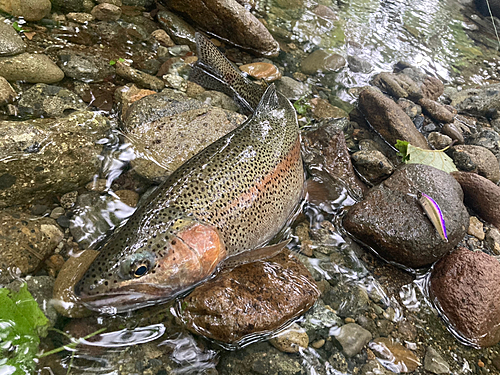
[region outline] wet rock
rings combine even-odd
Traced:
[[[7,24],[3,18],[0,21],[0,56],[7,56],[16,55],[22,53],[26,50],[26,45],[22,39],[11,25]]]
[[[92,8],[91,14],[95,19],[103,21],[114,21],[118,20],[121,16],[122,11],[120,7],[112,4],[106,3],[102,3]]]
[[[266,342],[263,342],[248,346],[241,350],[223,353],[218,364],[217,368],[219,375],[259,375],[268,374],[291,375],[305,375],[306,373],[302,366],[300,357],[293,357],[281,352]]]
[[[183,299],[181,317],[188,330],[216,340],[228,343],[234,343],[251,334],[275,330],[291,319],[307,311],[314,303],[319,296],[319,291],[314,281],[305,267],[292,255],[287,250],[264,262],[256,262],[243,265],[228,272],[222,272],[214,279],[208,281],[194,289],[190,295]]]
[[[53,294],[54,306],[58,313],[64,316],[74,318],[80,318],[88,316],[92,313],[79,303],[78,299],[74,293],[74,288],[76,284],[83,276],[97,255],[99,251],[91,250],[86,250],[76,254],[68,259],[60,271],[56,280],[55,279]]]
[[[435,374],[450,374],[450,368],[448,364],[442,357],[434,348],[429,346],[426,351],[424,362],[424,369]]]
[[[352,159],[355,166],[359,173],[373,184],[377,184],[392,174],[394,170],[392,163],[379,151],[359,151],[352,154]]]
[[[349,317],[362,315],[369,310],[369,297],[365,289],[358,286],[346,283],[338,283],[323,294],[323,301],[336,310],[338,315],[341,317],[349,319]],[[333,257],[332,263],[336,263]]]
[[[290,327],[280,333],[269,340],[270,344],[282,352],[289,353],[298,353],[301,348],[307,348],[309,343],[309,338],[306,332],[297,324],[293,323]]]
[[[208,105],[221,108],[233,112],[237,112],[240,108],[230,97],[223,93],[216,91],[204,91],[196,96],[196,99],[199,100]]]
[[[500,232],[497,228],[492,227],[487,230],[485,237],[485,241],[488,249],[495,255],[500,255]]]
[[[93,21],[95,17],[91,14],[87,13],[71,12],[66,15],[67,19],[81,24],[85,24]]]
[[[315,118],[321,120],[321,119],[336,118],[348,117],[348,114],[343,110],[330,104],[327,100],[319,98],[314,98],[309,101],[311,106],[311,110]]]
[[[470,144],[483,147],[489,150],[496,156],[500,155],[500,135],[495,131],[491,129],[485,129],[478,133],[472,136],[470,140],[469,139]]]
[[[297,81],[289,76],[283,76],[280,80],[276,82],[276,89],[280,92],[286,97],[290,100],[294,101],[310,93],[310,89],[307,84]]]
[[[23,276],[37,269],[43,261],[51,255],[59,243],[63,238],[63,234],[58,227],[53,219],[36,217],[36,219],[30,215],[20,211],[8,210],[0,211],[0,247],[2,250],[0,253],[0,279],[3,284],[6,280],[10,281],[10,277],[9,270],[14,271],[19,268],[22,277]]]
[[[23,17],[27,21],[39,21],[50,13],[51,9],[51,0],[3,0],[0,4],[0,10],[7,13],[17,17]]]
[[[65,212],[64,208],[60,207],[57,207],[53,209],[50,214],[49,217],[55,220],[59,217],[65,214]]]
[[[75,204],[77,200],[78,196],[78,192],[76,191],[73,191],[63,194],[59,200],[62,207],[66,209],[68,209],[72,208]]]
[[[449,111],[446,107],[435,101],[425,98],[421,98],[418,103],[422,107],[423,111],[427,114],[432,118],[437,121],[445,123],[449,123],[453,122],[454,114]]]
[[[425,149],[429,148],[424,136],[418,131],[413,123],[406,113],[393,101],[376,89],[370,88],[362,91],[359,98],[359,107],[361,111],[365,116],[370,125],[376,130],[392,145],[396,144],[396,140],[405,140],[415,146]]]
[[[272,82],[281,78],[281,73],[278,68],[274,65],[269,63],[261,62],[255,62],[257,63],[246,64],[239,67],[241,71],[245,72],[252,77],[258,79],[262,79],[268,82]]]
[[[379,361],[375,360],[369,360],[361,369],[361,375],[389,375],[394,373],[391,371],[386,370]]]
[[[458,169],[463,171],[476,173],[496,183],[500,180],[500,166],[494,154],[484,147],[471,145],[460,145],[453,147],[451,155]]]
[[[119,104],[121,111],[121,118],[124,122],[128,116],[129,110],[132,104],[137,101],[148,95],[156,94],[156,92],[151,90],[141,89],[136,86],[132,84],[132,85],[123,86],[115,91],[115,99]]]
[[[459,91],[450,95],[451,105],[456,108],[459,112],[477,116],[482,116],[487,117],[488,111],[495,110],[500,110],[500,84],[492,84],[494,85],[484,86],[480,88],[475,88]]]
[[[204,30],[219,36],[243,48],[265,56],[277,56],[279,52],[279,45],[264,25],[247,9],[234,0],[220,0],[212,2],[208,2],[197,0],[170,0],[163,2],[170,8],[187,15]]]
[[[48,85],[43,83],[39,83],[24,91],[18,104],[19,115],[26,117],[60,117],[69,112],[76,110],[84,110],[86,106],[81,98],[69,90],[56,86]]]
[[[36,199],[41,199],[48,194],[62,194],[74,190],[87,183],[100,170],[102,145],[95,143],[106,136],[109,129],[109,124],[105,118],[92,112],[82,111],[60,119],[39,119],[20,122],[0,121],[0,159],[12,160],[0,167],[0,207],[29,203]]]
[[[306,74],[311,75],[321,72],[327,73],[328,72],[336,72],[342,69],[346,64],[345,58],[340,55],[335,53],[331,54],[324,50],[318,49],[310,54],[302,61],[301,65],[301,69],[302,73]]]
[[[330,177],[342,181],[349,189],[355,197],[362,197],[366,188],[356,175],[352,166],[350,156],[346,145],[344,133],[339,129],[334,126],[338,121],[333,121],[312,131],[302,133],[303,140],[302,144],[304,161],[311,174],[321,176],[320,170],[326,172]]]
[[[463,193],[459,186],[448,173],[442,171],[429,166],[417,164],[406,164],[381,184],[370,191],[364,200],[351,207],[343,220],[344,227],[351,234],[373,249],[383,258],[413,268],[421,267],[432,263],[439,259],[452,249],[464,236],[469,224],[468,214],[463,203]],[[445,220],[448,237],[448,242],[443,241],[430,221],[423,211],[415,196],[418,192],[423,192],[433,198],[439,204]]]
[[[447,147],[451,144],[453,140],[448,136],[438,132],[433,132],[429,134],[428,138],[428,142],[433,148],[437,150],[441,150]]]
[[[413,119],[414,118],[418,116],[422,113],[422,108],[417,104],[416,104],[410,100],[403,98],[399,98],[397,102],[398,104],[409,117]]]
[[[372,79],[371,83],[381,89],[383,92],[387,92],[388,94],[397,98],[406,98],[416,102],[422,97],[422,92],[418,86],[411,78],[404,74],[399,74],[384,72],[378,74]]]
[[[458,331],[461,336],[474,346],[485,347],[496,345],[500,340],[500,301],[498,297],[500,292],[500,264],[497,259],[480,251],[473,252],[464,248],[460,248],[445,257],[435,265],[430,277],[430,290],[434,301],[450,323],[454,331]]]
[[[45,83],[49,84],[61,81],[64,77],[63,71],[47,56],[43,54],[35,54],[23,53],[18,55],[7,57],[0,57],[0,71],[2,72],[2,76],[9,81],[15,81],[22,80],[31,83]]]
[[[368,61],[361,58],[357,56],[351,55],[349,55],[347,59],[348,64],[349,68],[352,72],[356,72],[365,73],[365,74],[370,73],[373,69],[372,65]]]
[[[181,18],[173,13],[165,10],[161,10],[163,11],[158,12],[157,17],[159,23],[166,31],[175,43],[179,45],[188,45],[196,51],[195,32],[193,27]]]
[[[468,230],[468,234],[472,235],[479,239],[479,240],[483,240],[485,238],[485,234],[483,230],[483,224],[477,217],[473,216],[471,216]]]
[[[300,323],[301,327],[305,329],[311,340],[319,334],[324,334],[325,338],[330,337],[330,329],[333,332],[337,332],[342,324],[342,319],[336,315],[334,311],[330,306],[326,305],[319,299],[314,305],[304,316],[304,321]]]
[[[116,74],[132,82],[140,87],[158,91],[165,87],[165,83],[160,79],[149,74],[143,72],[139,70],[132,68],[124,63],[118,61],[116,64]]]
[[[406,373],[415,371],[421,364],[415,354],[399,343],[394,342],[393,339],[381,337],[374,340],[369,344],[369,348],[377,354],[383,361],[384,366],[390,370],[397,373]]]
[[[156,29],[151,35],[155,40],[159,42],[162,46],[167,47],[171,47],[175,45],[175,44],[170,37],[166,31],[162,29]]]
[[[448,136],[453,140],[457,142],[457,144],[463,144],[464,142],[464,138],[461,131],[459,129],[456,125],[452,123],[448,123],[444,125],[443,126],[441,130],[442,133]]]
[[[453,172],[452,175],[460,184],[464,193],[465,201],[466,205],[472,208],[483,219],[500,229],[500,211],[498,210],[500,199],[500,187],[487,179],[474,173],[466,172]]]
[[[33,277],[29,276],[22,280],[15,280],[6,287],[12,291],[18,292],[24,283],[26,283],[28,290],[31,294],[44,314],[49,320],[51,327],[55,324],[57,317],[57,313],[50,301],[52,299],[52,295],[54,284],[54,279],[49,276],[37,276]]]
[[[244,120],[244,116],[215,107],[210,107],[197,100],[191,99],[164,89],[162,93],[145,97],[133,104],[130,110],[129,115],[124,125],[125,130],[134,142],[134,146],[137,151],[137,156],[132,162],[132,166],[141,176],[156,182],[162,181],[176,169],[191,157],[213,142],[237,127]]]
[[[6,79],[0,76],[0,105],[10,103],[12,103],[18,94],[15,91]]]
[[[421,90],[424,97],[432,100],[436,100],[443,94],[444,90],[444,86],[442,82],[437,78],[431,76],[427,76],[423,81],[421,86]]]
[[[136,207],[139,199],[139,194],[133,191],[129,190],[116,190],[115,193],[123,203],[130,207]]]
[[[112,66],[110,66],[108,61],[102,56],[97,56],[82,52],[76,52],[69,50],[64,50],[59,53],[59,65],[64,72],[66,76],[84,82],[101,82],[107,77],[113,74],[114,70]]]
[[[346,356],[351,357],[361,352],[363,348],[372,338],[372,334],[368,331],[360,326],[354,323],[349,323],[342,326],[339,331],[335,336],[336,340],[341,344],[343,352]]]

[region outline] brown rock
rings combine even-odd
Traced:
[[[136,207],[139,199],[139,194],[133,191],[129,190],[119,190],[114,193],[121,199],[119,200],[131,207]]]
[[[262,79],[267,82],[271,82],[277,80],[281,78],[281,73],[278,68],[274,65],[269,63],[261,62],[257,62],[255,63],[247,64],[240,66],[240,70],[257,79]]]
[[[459,248],[444,258],[435,265],[431,275],[430,284],[431,295],[435,303],[446,317],[454,331],[458,331],[462,337],[476,347],[485,347],[492,346],[500,342],[500,282],[500,263],[495,258],[480,251],[470,251],[464,248]]]
[[[464,142],[464,138],[462,133],[457,126],[453,123],[447,123],[442,127],[441,132],[444,134],[448,136],[453,140],[457,142],[457,144],[463,144]]]
[[[374,340],[369,344],[369,348],[376,353],[378,357],[390,362],[393,366],[399,370],[398,373],[414,372],[421,364],[415,354],[399,343],[394,342],[391,338],[380,337]]]
[[[161,29],[157,29],[151,34],[153,38],[159,42],[162,45],[166,47],[171,47],[175,45],[175,44],[165,30]]]
[[[314,98],[309,101],[311,105],[311,110],[315,118],[318,119],[337,118],[348,117],[348,114],[343,110],[337,107],[332,105],[324,99],[318,98]]]
[[[30,215],[22,212],[11,210],[0,211],[0,270],[0,282],[10,281],[8,271],[13,271],[15,274],[19,268],[22,277],[23,276],[34,271],[52,254],[59,243],[63,238],[63,234],[53,219],[36,217],[36,219]]]
[[[474,173],[466,172],[453,172],[452,175],[460,184],[464,193],[465,200],[465,204],[472,208],[481,218],[500,229],[500,187],[487,179]]]
[[[15,91],[6,79],[0,76],[0,105],[13,102],[17,95],[16,91]]]
[[[153,90],[159,91],[165,87],[165,83],[160,79],[136,69],[133,68],[117,60],[116,67],[116,74],[123,78],[128,80],[136,84],[141,87]]]
[[[194,289],[194,291],[181,302],[179,314],[181,319],[189,330],[207,337],[228,343],[234,343],[251,334],[267,332],[277,329],[291,319],[301,314],[309,309],[320,295],[318,288],[305,266],[286,250],[271,259],[242,265],[230,271],[222,272],[215,278]]]
[[[453,158],[457,167],[463,171],[476,173],[496,183],[500,180],[500,166],[498,161],[493,153],[485,147],[472,145],[458,145],[458,146],[453,147],[452,159]],[[467,169],[463,170],[460,163],[456,161],[456,158],[469,160],[473,170]]]
[[[421,105],[424,112],[437,121],[445,123],[452,123],[454,119],[454,115],[447,108],[441,104],[435,101],[425,98],[419,100],[418,104]]]
[[[141,89],[134,85],[130,86],[125,86],[120,89],[116,90],[115,96],[120,104],[121,108],[121,115],[122,121],[126,121],[128,111],[131,105],[135,102],[146,96],[151,95],[157,93],[154,91],[145,89]]]
[[[53,297],[54,301],[54,306],[59,313],[64,316],[74,318],[79,318],[87,316],[91,314],[91,312],[79,303],[78,299],[74,293],[74,288],[76,284],[83,276],[97,255],[99,251],[91,250],[85,250],[68,259],[60,271],[54,285],[54,290]]]
[[[410,118],[395,102],[387,97],[378,90],[371,88],[362,91],[359,98],[359,108],[370,124],[376,130],[384,137],[386,141],[393,145],[399,140],[407,141],[413,145],[425,149],[430,149],[424,136],[418,131]]]
[[[122,11],[120,7],[112,4],[106,3],[102,3],[92,8],[91,15],[95,18],[102,21],[115,21],[119,19]]]
[[[414,101],[418,101],[422,96],[422,94],[418,86],[411,78],[404,74],[397,74],[384,72],[376,75],[372,80],[372,84],[380,88],[383,92],[387,92],[388,94],[397,98],[406,98]]]
[[[334,72],[338,71],[344,67],[346,63],[345,58],[340,55],[335,53],[331,54],[324,50],[318,49],[306,57],[301,63],[301,71],[305,74],[311,75],[320,72]]]
[[[243,6],[234,0],[169,0],[164,2],[167,7],[187,15],[203,29],[230,41],[235,44],[258,53],[265,56],[276,56],[279,52],[279,45],[263,24]]]
[[[444,86],[442,82],[438,78],[427,76],[423,82],[420,88],[424,97],[432,100],[436,100],[443,94],[444,90]]]

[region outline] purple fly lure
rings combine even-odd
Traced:
[[[419,202],[424,210],[429,219],[436,229],[441,238],[446,242],[448,242],[448,240],[445,222],[442,212],[439,206],[434,199],[427,195],[421,192],[421,197],[419,198]]]

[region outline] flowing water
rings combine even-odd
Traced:
[[[324,0],[321,4],[334,8],[336,17],[318,16],[317,3],[292,1],[289,9],[270,0],[256,4],[254,11],[267,21],[269,29],[291,50],[302,56],[318,47],[346,56],[356,56],[368,62],[368,69],[362,73],[346,69],[338,73],[309,77],[308,81],[320,95],[337,95],[347,106],[354,101],[353,90],[368,84],[372,74],[383,71],[391,71],[396,62],[405,61],[444,81],[446,85],[459,86],[490,83],[498,80],[498,45],[490,20],[478,15],[470,5],[463,5],[454,0],[388,0],[345,0],[334,4]],[[59,326],[81,337],[106,326],[106,332],[83,341],[77,348],[40,360],[39,374],[64,374],[69,367],[71,373],[98,374],[192,374],[268,373],[295,374],[357,374],[364,363],[372,358],[366,354],[346,359],[334,343],[338,325],[319,318],[326,310],[320,306],[296,321],[301,325],[314,327],[309,331],[312,345],[295,354],[271,353],[265,337],[253,338],[259,342],[232,350],[186,332],[176,325],[172,306],[167,305],[142,310],[129,314],[60,321]],[[367,315],[367,325],[373,324],[382,336],[405,320],[410,325],[405,347],[416,351],[423,359],[423,350],[430,345],[440,349],[455,374],[486,373],[478,363],[482,359],[494,370],[488,360],[497,349],[477,350],[465,345],[447,331],[426,295],[427,269],[412,274],[387,264],[354,243],[345,233],[340,225],[345,206],[351,205],[357,199],[339,184],[335,198],[319,206],[304,204],[303,213],[286,231],[293,236],[292,249],[300,252],[303,239],[296,235],[298,226],[307,225],[312,237],[313,257],[302,257],[318,282],[323,280],[336,290],[328,303],[342,319],[361,313]],[[83,210],[73,219],[74,225],[79,226],[86,244],[95,245],[132,213],[131,208],[103,202],[101,210]],[[123,139],[117,131],[116,138],[107,140],[108,152],[103,162],[103,172],[109,189],[135,154],[133,145],[117,139]],[[53,333],[41,345],[46,350],[68,343],[68,338]],[[297,68],[293,61],[277,59],[277,63],[284,66],[287,75],[293,75]],[[396,372],[401,371],[400,363],[393,359],[381,359],[380,363]],[[132,46],[127,53],[127,58],[135,59]],[[421,366],[417,373],[424,373]]]

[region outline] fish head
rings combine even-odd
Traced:
[[[111,243],[103,248],[75,288],[75,293],[82,303],[91,310],[114,312],[128,311],[169,300],[209,277],[215,270],[217,266],[226,256],[225,245],[218,230],[213,226],[188,218],[176,220],[167,236],[156,236],[154,241],[133,241],[132,245],[120,249]]]

